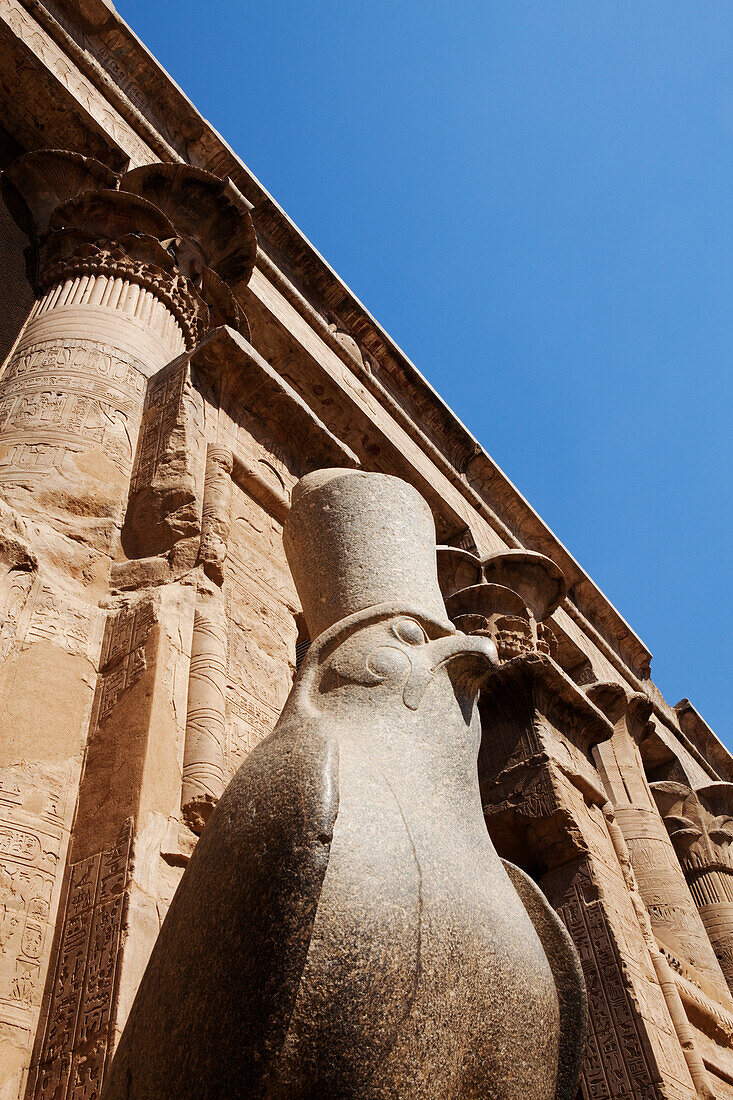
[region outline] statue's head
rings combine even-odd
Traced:
[[[498,660],[492,641],[456,632],[447,615],[437,580],[435,527],[430,509],[418,492],[400,479],[385,475],[339,470],[325,470],[306,476],[295,488],[292,509],[285,526],[285,548],[313,642],[300,673],[298,695],[322,711],[338,713],[347,699],[349,708],[400,716],[402,725],[426,707],[445,713],[446,707],[470,724],[480,683]]]

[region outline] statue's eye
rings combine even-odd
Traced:
[[[393,631],[398,638],[408,644],[415,646],[424,644],[427,640],[426,634],[418,622],[412,619],[403,619],[394,624]]]

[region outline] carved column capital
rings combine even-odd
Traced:
[[[20,193],[30,213],[35,233],[37,288],[42,296],[77,279],[90,280],[103,276],[125,287],[139,287],[149,291],[170,310],[181,330],[189,349],[211,328],[225,323],[248,335],[248,324],[237,298],[247,285],[256,257],[256,240],[247,202],[229,181],[184,164],[152,164],[118,175],[93,159],[63,150],[39,150],[21,156],[5,170],[4,180]],[[128,296],[103,288],[89,290],[88,281],[71,301],[68,294],[62,304],[88,302],[120,308]]]
[[[130,478],[148,380],[185,351],[195,348],[211,327],[229,326],[248,337],[248,324],[239,300],[255,264],[256,242],[248,206],[232,183],[190,166],[150,164],[119,175],[93,159],[61,150],[40,150],[21,156],[4,171],[3,184],[20,194],[31,217],[38,300],[5,369],[0,390],[0,486],[6,498],[21,510],[44,514],[60,505],[74,516],[95,516],[95,538],[103,551],[112,551]]]
[[[701,918],[729,987],[733,992],[733,784],[722,782],[709,784],[696,790],[683,783],[664,781],[651,784],[651,788]]]
[[[701,872],[714,870],[733,875],[733,784],[724,782],[712,783],[694,790],[678,783],[659,782],[652,784],[652,790],[664,819],[684,871],[692,877]]]
[[[534,653],[555,657],[556,640],[551,627],[545,622],[559,605],[565,593],[565,584],[562,572],[549,558],[535,552],[522,550],[507,550],[482,560],[469,552],[455,547],[441,546],[437,548],[441,588],[449,615],[456,626],[466,633],[484,634],[494,640],[501,660],[508,660]]]

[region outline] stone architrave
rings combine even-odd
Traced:
[[[414,489],[392,476],[324,469],[297,484],[284,541],[313,642],[274,733],[249,755],[210,817],[166,918],[103,1091],[103,1100],[273,1096],[361,1097],[574,1099],[584,1024],[584,992],[577,958],[562,924],[528,876],[497,858],[483,822],[476,769],[480,729],[475,695],[498,661],[491,641],[457,632],[447,618],[436,580],[434,525],[428,506]]]

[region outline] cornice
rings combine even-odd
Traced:
[[[411,433],[419,435],[422,448],[446,471],[467,500],[509,547],[534,549],[549,556],[564,572],[571,593],[562,605],[584,628],[586,624],[641,681],[648,677],[651,654],[625,620],[413,364],[225,142],[206,121],[106,0],[22,0],[24,5],[144,141],[157,159],[186,162],[230,178],[253,207],[252,215],[260,241],[257,268],[275,282],[312,324],[318,315],[341,359]],[[331,320],[336,320],[358,346],[352,350],[334,336]]]

